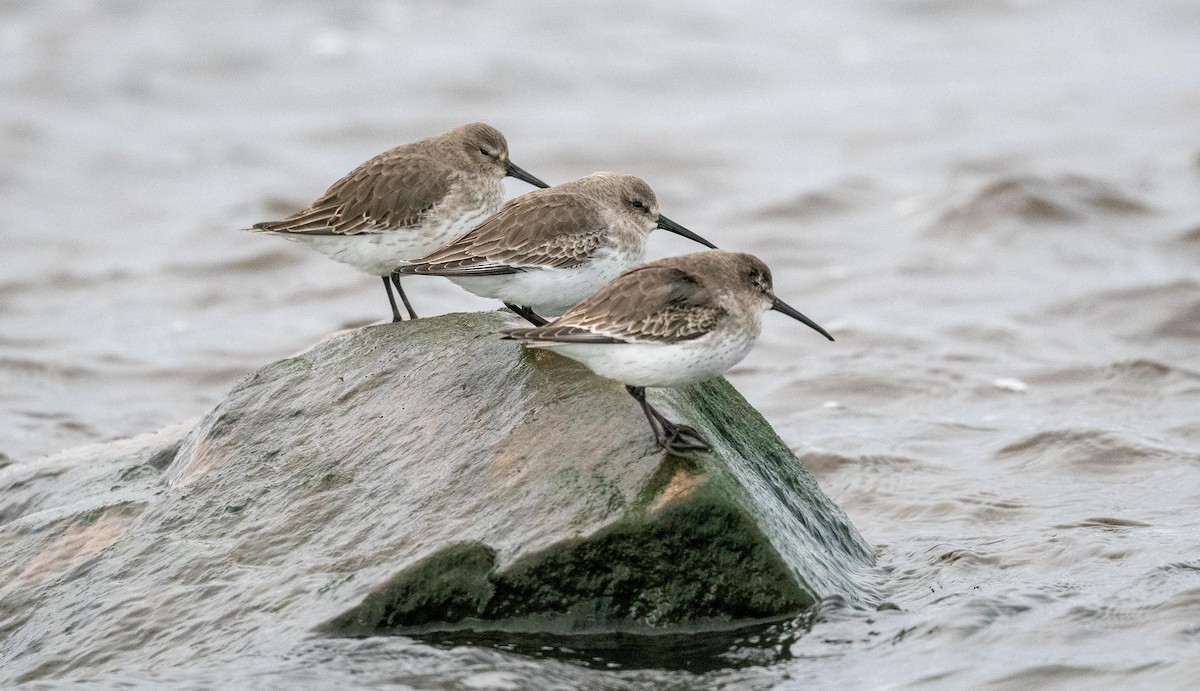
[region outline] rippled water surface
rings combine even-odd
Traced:
[[[731,375],[878,550],[890,606],[876,613],[822,606],[812,617],[751,633],[719,654],[697,643],[704,665],[665,665],[629,652],[590,660],[577,652],[401,639],[319,641],[283,660],[204,660],[97,681],[215,685],[407,685],[420,688],[629,687],[756,687],[1189,686],[1200,668],[1200,59],[1200,5],[1189,0],[854,0],[842,3],[609,3],[589,10],[570,4],[15,1],[0,7],[0,465],[161,427],[206,412],[240,375],[344,327],[374,322],[389,313],[378,282],[291,244],[235,230],[300,207],[360,161],[386,148],[475,119],[506,132],[515,162],[553,184],[601,169],[643,175],[658,191],[665,213],[724,247],[758,253],[774,267],[778,293],[836,334],[832,345],[783,318],[769,320],[759,348]],[[410,294],[422,314],[490,307],[441,281],[412,279]],[[652,240],[657,255],[695,249],[671,235]]]

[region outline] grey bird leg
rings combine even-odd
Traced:
[[[537,328],[545,325],[549,322],[535,313],[528,307],[519,306],[505,302],[505,307],[530,323]]]
[[[382,278],[392,311],[393,317],[393,322],[399,322],[403,320],[398,309],[392,290],[391,284],[387,275],[380,278]]]
[[[658,445],[675,454],[683,453],[689,451],[706,451],[710,448],[697,431],[689,426],[674,424],[649,404],[645,396],[645,387],[626,386],[628,392],[640,405],[655,435]]]
[[[402,287],[397,274],[393,273],[390,276],[391,280],[400,296],[403,303],[409,315],[409,319],[416,319],[418,318]],[[397,317],[394,321],[400,321]],[[394,302],[393,304],[393,309],[395,313]]]

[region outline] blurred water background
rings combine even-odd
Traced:
[[[361,161],[389,147],[478,119],[502,129],[517,163],[553,185],[600,169],[641,175],[658,191],[664,213],[726,248],[755,252],[774,267],[778,294],[836,333],[831,345],[785,319],[769,319],[759,348],[731,374],[878,551],[893,609],[870,613],[829,606],[722,654],[707,669],[654,669],[618,653],[605,660],[484,645],[428,645],[405,639],[319,642],[287,659],[133,672],[118,681],[191,685],[405,685],[419,688],[904,687],[1188,687],[1200,668],[1200,166],[1200,7],[1194,0],[860,0],[836,3],[613,2],[591,7],[571,3],[6,0],[0,17],[0,466],[81,444],[146,432],[206,412],[240,375],[344,328],[382,320],[389,312],[378,281],[281,240],[236,231],[301,207]],[[437,279],[407,281],[420,314],[495,307]],[[655,257],[696,248],[669,234],[651,240]]]

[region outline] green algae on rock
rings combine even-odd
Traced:
[[[464,629],[575,634],[732,628],[749,621],[795,614],[826,598],[865,606],[874,602],[873,553],[766,423],[723,379],[652,395],[655,404],[698,427],[715,450],[686,459],[665,456],[653,443],[639,409],[620,386],[552,353],[531,352],[496,336],[508,317],[499,313],[454,315],[365,328],[334,336],[302,354],[269,365],[242,380],[186,437],[178,430],[0,470],[0,563],[6,563],[3,658],[14,680],[60,676],[78,668],[120,670],[181,659],[284,655],[317,637]],[[147,632],[137,645],[125,645],[132,631]],[[96,616],[96,593],[103,593],[103,616]]]
[[[802,611],[813,604],[812,596],[800,588],[750,518],[716,495],[670,503],[652,515],[630,515],[584,539],[574,539],[522,557],[503,570],[497,568],[496,553],[481,543],[454,544],[415,565],[363,600],[363,604],[329,622],[322,630],[343,635],[366,635],[388,632],[414,633],[425,629],[444,630],[447,624],[458,624],[476,630],[510,630],[582,632],[636,631],[681,625],[763,619]],[[712,493],[708,487],[697,490],[697,495]]]

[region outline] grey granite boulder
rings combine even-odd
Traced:
[[[163,664],[204,656],[282,655],[314,637],[472,629],[576,633],[693,630],[792,615],[830,596],[854,605],[873,603],[872,552],[761,417],[722,379],[675,392],[651,392],[653,403],[702,431],[715,451],[683,459],[658,451],[637,405],[621,387],[551,353],[528,351],[495,335],[509,318],[489,313],[454,315],[367,328],[334,336],[303,354],[269,365],[245,379],[185,436],[185,427],[0,468],[0,659],[16,680],[68,676],[72,670]]]

